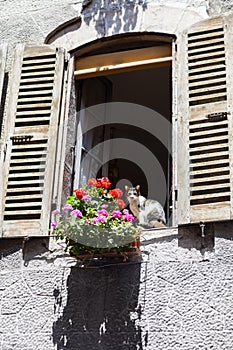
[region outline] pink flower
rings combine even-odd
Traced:
[[[85,195],[82,197],[82,201],[91,201],[92,199],[90,195]]]
[[[54,219],[51,223],[51,227],[54,227],[54,229],[57,225],[56,221]]]
[[[131,222],[135,219],[133,215],[129,214],[125,214],[123,217],[124,222],[125,221],[127,221]]]
[[[71,213],[71,215],[78,217],[82,217],[83,216],[81,211],[79,210],[73,210]]]
[[[97,212],[98,216],[103,216],[107,217],[109,214],[107,210],[103,209],[99,211],[98,210],[98,214]]]
[[[52,211],[52,214],[56,215],[54,214],[59,214],[60,212],[60,210],[58,209],[56,209]]]
[[[105,222],[107,222],[107,218],[104,216],[99,216],[96,218],[94,218],[93,223],[95,225],[99,222],[107,223]]]
[[[67,204],[63,207],[63,211],[72,210],[73,210],[73,208],[71,204]]]
[[[107,207],[108,209],[108,204],[104,204],[99,207],[106,209]]]
[[[113,211],[112,213],[112,217],[115,218],[121,218],[122,216],[122,215],[121,211]]]
[[[129,215],[129,210],[128,209],[124,209],[123,212],[123,214],[128,215]]]

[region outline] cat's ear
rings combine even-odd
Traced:
[[[125,187],[125,189],[128,193],[129,188],[126,184]]]
[[[140,185],[138,185],[134,188],[138,191],[140,191]]]

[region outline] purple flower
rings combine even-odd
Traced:
[[[104,216],[99,216],[95,218],[94,217],[93,224],[95,225],[99,222],[107,223],[105,222],[107,222],[107,218]]]
[[[71,215],[78,217],[82,217],[83,216],[81,211],[79,210],[73,210],[71,213]]]
[[[124,222],[125,221],[127,221],[131,222],[135,219],[133,215],[129,214],[125,214],[123,217]]]
[[[91,201],[92,199],[90,195],[85,195],[82,197],[82,201]]]
[[[60,210],[58,209],[56,209],[52,211],[52,213],[53,215],[61,213],[60,212]]]
[[[112,213],[112,217],[115,218],[121,218],[122,214],[121,211],[113,211]]]
[[[100,206],[100,207],[105,209],[109,207],[108,206],[107,204],[104,204]]]
[[[107,217],[109,214],[107,210],[103,209],[99,211],[98,210],[98,214],[97,212],[98,216],[103,216]]]
[[[128,209],[124,209],[123,212],[125,215],[129,215],[129,210]]]
[[[54,219],[51,223],[51,227],[54,227],[54,229],[57,225],[56,221]]]
[[[73,208],[71,204],[67,204],[63,207],[63,211],[72,210],[73,210]]]

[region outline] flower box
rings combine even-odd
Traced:
[[[140,239],[138,238],[130,244],[127,246],[119,248],[121,249],[116,249],[112,248],[98,253],[93,251],[92,253],[90,250],[80,250],[78,254],[76,255],[71,252],[70,251],[70,255],[77,258],[77,259],[84,260],[89,260],[95,258],[110,258],[121,257],[125,260],[130,257],[133,256],[140,255]]]
[[[119,189],[108,189],[112,185],[107,177],[100,179],[89,179],[87,185],[73,191],[73,195],[68,197],[66,204],[61,210],[56,209],[53,213],[53,218],[52,222],[53,232],[57,240],[60,239],[65,240],[66,246],[65,251],[78,258],[112,256],[123,256],[125,257],[139,254],[139,245],[140,229],[134,225],[134,216],[125,208],[125,204],[122,198],[123,192]]]

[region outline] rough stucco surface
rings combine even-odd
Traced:
[[[233,317],[232,307],[233,301],[233,257],[232,253],[233,245],[230,228],[227,234],[221,235],[223,228],[216,230],[215,251],[200,251],[194,248],[187,249],[181,246],[181,238],[174,233],[159,236],[154,233],[150,240],[142,241],[142,261],[136,260],[112,265],[107,262],[102,266],[78,266],[75,260],[66,255],[52,243],[49,248],[47,240],[31,239],[25,243],[22,250],[22,240],[2,241],[1,248],[0,281],[0,350],[34,350],[38,349],[83,350],[110,350],[155,350],[232,349],[233,339],[232,331]]]
[[[142,261],[135,261],[112,265],[107,263],[103,266],[77,266],[75,260],[64,254],[62,248],[45,239],[31,239],[25,243],[22,239],[5,239],[0,241],[0,350],[168,350],[233,350],[233,253],[232,228],[224,225],[215,228],[215,245],[210,238],[205,249],[200,242],[200,231],[181,236],[171,232],[163,236],[152,235],[142,242]],[[205,18],[233,10],[233,1],[219,0],[183,0],[177,1],[147,0],[93,0],[83,14],[83,23],[87,26],[91,23],[99,36],[130,30],[140,30],[140,26],[132,20],[132,8],[139,11],[139,20],[148,24],[148,30],[153,30],[152,23],[165,23],[154,20],[158,14],[166,13],[166,6],[174,9],[174,14],[178,14],[183,26],[189,25],[188,11],[195,14],[196,18]],[[43,0],[30,1],[0,0],[1,21],[0,26],[0,42],[8,42],[12,45],[19,42],[41,44],[49,33],[62,23],[80,15],[83,1]],[[142,10],[150,6],[150,19],[144,17]],[[117,17],[119,13],[123,22],[117,27]],[[82,39],[88,41],[88,36]]]

